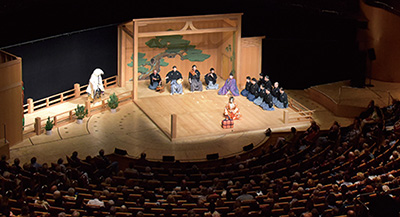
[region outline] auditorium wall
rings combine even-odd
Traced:
[[[367,39],[367,47],[375,49],[376,60],[373,60],[371,64],[371,77],[378,80],[390,82],[400,82],[400,42],[399,44],[400,36],[400,16],[394,14],[382,9],[366,5],[363,1],[360,1],[360,6],[368,21]]]

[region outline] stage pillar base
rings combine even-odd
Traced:
[[[177,116],[176,114],[172,114],[171,117],[171,140],[176,139],[177,135]]]

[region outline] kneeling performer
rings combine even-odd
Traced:
[[[228,104],[226,106],[224,111],[224,115],[229,117],[232,120],[238,120],[241,116],[239,109],[234,101],[234,97],[230,97],[229,100]]]
[[[215,72],[214,68],[210,68],[210,72],[206,74],[204,78],[205,80],[206,85],[207,85],[206,89],[209,90],[215,90],[219,88],[219,86],[216,82],[217,80],[217,76]]]
[[[158,73],[157,70],[154,70],[152,74],[150,76],[150,82],[149,89],[154,90],[156,90],[159,85],[160,87],[161,83],[161,77]]]
[[[275,110],[273,106],[272,97],[272,95],[271,95],[269,90],[266,87],[265,89],[265,93],[263,101],[260,105],[263,110],[272,111],[274,111]]]
[[[286,93],[285,93],[283,88],[281,86],[279,89],[279,94],[277,99],[274,103],[277,108],[287,108],[288,106],[288,97]]]

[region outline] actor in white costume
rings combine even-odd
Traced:
[[[89,81],[88,87],[87,87],[86,91],[88,94],[90,100],[93,100],[94,97],[95,99],[96,91],[103,93],[101,94],[104,94],[104,88],[102,80],[102,76],[104,73],[102,69],[98,68],[96,68],[93,72]],[[100,94],[99,92],[99,96],[100,98]]]

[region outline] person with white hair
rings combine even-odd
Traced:
[[[102,80],[102,75],[104,75],[104,71],[102,69],[98,68],[96,68],[93,72],[90,78],[89,83],[87,87],[86,91],[88,94],[88,96],[91,101],[97,97],[98,98],[102,97],[101,96],[100,94],[104,94],[104,88]]]

